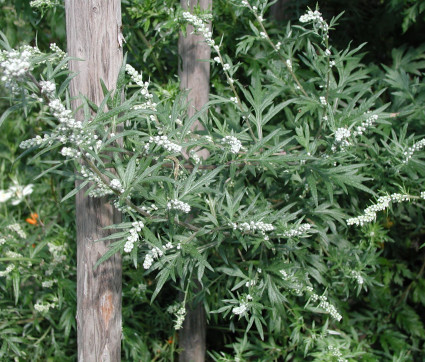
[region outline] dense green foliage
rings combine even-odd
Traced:
[[[186,23],[182,10],[174,1],[123,0],[127,62],[143,74],[153,98],[146,97],[131,69],[122,69],[116,92],[105,90],[105,108],[86,103],[85,134],[97,134],[102,142],[97,148],[72,148],[72,143],[40,142],[20,156],[19,142],[44,134],[56,134],[58,117],[45,103],[57,99],[66,104],[66,83],[68,75],[59,56],[48,49],[52,41],[64,48],[63,8],[59,5],[36,12],[25,2],[4,2],[0,23],[12,47],[34,43],[35,30],[39,49],[30,59],[34,78],[55,82],[57,91],[40,93],[33,78],[19,77],[21,91],[13,94],[2,81],[1,156],[1,211],[0,266],[1,359],[34,360],[75,360],[75,248],[72,198],[65,197],[73,188],[75,168],[83,179],[95,174],[101,178],[91,191],[107,193],[125,213],[125,222],[118,226],[110,252],[124,252],[123,325],[123,360],[171,360],[177,357],[178,333],[173,327],[181,321],[182,294],[187,302],[201,300],[208,313],[208,358],[217,361],[344,361],[415,361],[423,358],[425,339],[425,254],[423,250],[425,165],[423,152],[425,48],[414,42],[392,49],[397,42],[388,36],[388,44],[359,44],[368,34],[364,28],[355,29],[346,14],[339,18],[332,2],[324,2],[324,10],[337,16],[329,19],[330,33],[323,20],[297,21],[307,11],[303,3],[289,8],[294,17],[288,26],[272,19],[262,2],[241,7],[241,2],[217,1],[212,12],[213,38],[220,47],[212,62],[211,101],[196,117],[188,118],[184,93],[179,93],[177,40]],[[376,2],[400,20],[387,34],[408,32],[422,13],[422,2]],[[73,156],[76,149],[84,152],[90,171],[83,171]],[[362,20],[364,1],[352,3],[347,10]],[[123,124],[124,149],[116,146],[116,124]],[[198,161],[192,151],[205,147],[210,153],[208,160]],[[135,242],[129,243],[135,220],[144,224]],[[356,32],[351,46],[341,34],[345,26]],[[199,117],[207,130],[191,133],[189,127]],[[371,204],[378,205],[362,219],[355,219]],[[115,178],[107,169],[112,165],[117,170],[119,182],[108,183]],[[158,137],[166,135],[171,144],[165,148]],[[177,146],[183,146],[191,157],[186,159]],[[16,185],[34,184],[33,188],[17,189]],[[50,151],[37,158],[35,149]],[[185,211],[189,204],[193,215],[188,218]],[[121,89],[126,92],[126,100],[121,102]],[[9,50],[6,38],[2,42],[3,49]],[[363,50],[368,49],[365,66]]]

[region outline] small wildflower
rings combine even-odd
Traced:
[[[8,201],[12,196],[12,192],[8,190],[7,191],[5,190],[0,190],[0,203]]]
[[[176,210],[181,211],[185,213],[189,213],[191,209],[189,204],[186,203],[176,199],[172,199],[174,200],[170,200],[167,204],[167,209],[170,210]]]
[[[123,187],[122,186],[121,182],[117,179],[113,179],[112,181],[111,179],[110,186],[111,188],[122,193],[125,191]]]
[[[408,162],[412,157],[414,153],[415,152],[420,150],[425,147],[425,139],[422,139],[414,144],[413,146],[408,148],[404,153],[405,159],[403,160],[403,164],[407,164]]]
[[[287,67],[291,72],[292,70],[292,63],[290,59],[287,59],[286,62]]]
[[[4,277],[11,273],[15,268],[15,265],[13,264],[9,264],[4,271],[0,271],[0,277]]]
[[[185,320],[186,312],[186,311],[185,307],[181,307],[177,312],[176,315],[177,319],[174,326],[175,329],[178,330],[182,328],[184,320]]]
[[[242,147],[242,145],[241,143],[236,137],[232,136],[225,136],[222,140],[221,142],[230,146],[230,152],[234,154],[237,154]]]
[[[375,122],[377,121],[378,117],[378,115],[369,115],[366,120],[362,122],[359,126],[356,127],[354,132],[353,133],[354,136],[361,135],[367,130],[365,129],[372,127]],[[372,112],[369,111],[364,113],[367,115]]]
[[[305,224],[301,224],[297,227],[293,229],[291,229],[283,233],[283,236],[286,237],[291,237],[300,236],[304,234],[309,230],[311,229],[311,225],[307,223],[303,223]]]
[[[367,223],[374,221],[376,218],[377,212],[382,211],[389,207],[391,202],[399,203],[400,202],[408,201],[412,198],[408,195],[395,193],[393,194],[379,197],[376,203],[370,206],[364,210],[363,214],[357,217],[351,218],[347,220],[347,225],[357,225],[362,226]]]
[[[248,308],[248,306],[246,302],[242,302],[238,307],[234,307],[232,310],[232,312],[236,315],[244,315]]]
[[[355,279],[356,279],[356,280],[359,285],[363,285],[364,281],[363,277],[361,275],[358,271],[352,270],[351,273],[351,277]]]
[[[25,221],[30,224],[32,225],[36,225],[38,221],[37,222],[38,216],[38,214],[36,213],[31,213],[29,219],[28,217]]]

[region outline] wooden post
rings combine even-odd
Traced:
[[[181,67],[179,68],[180,84],[181,89],[188,90],[189,116],[193,116],[209,99],[210,65],[209,61],[201,61],[210,59],[211,51],[210,47],[204,42],[203,36],[191,34],[193,30],[193,26],[187,26],[187,37],[180,34],[178,47],[181,60]],[[181,331],[179,335],[179,347],[183,349],[178,360],[181,362],[202,362],[205,360],[206,344],[206,322],[205,311],[201,302],[198,305],[186,305],[187,314]],[[197,3],[204,10],[212,9],[212,0],[181,0],[181,4],[183,8],[188,9],[188,2],[191,11]],[[200,157],[206,159],[209,155],[209,151],[200,149],[197,153]],[[192,130],[202,130],[202,125],[198,121],[193,124]]]
[[[286,21],[290,19],[290,16],[288,16],[287,11],[288,3],[292,0],[277,0],[277,2],[272,5],[270,11],[271,15],[273,19],[279,22],[286,20]]]
[[[93,268],[98,259],[108,250],[108,243],[95,241],[109,234],[103,228],[118,221],[120,217],[105,198],[91,198],[84,196],[84,189],[76,195],[77,253],[77,311],[78,357],[79,362],[111,362],[120,361],[122,325],[121,309],[122,271],[121,256],[117,254],[102,264],[95,270]],[[70,61],[70,70],[78,74],[70,83],[70,92],[72,97],[82,94],[98,105],[103,98],[100,82],[101,78],[109,89],[114,88],[123,57],[121,47],[118,41],[121,27],[121,2],[117,0],[65,0],[68,52],[70,56],[80,58],[84,61]],[[75,109],[79,104],[79,100],[74,100],[71,106]],[[76,118],[82,120],[82,112],[77,112]]]

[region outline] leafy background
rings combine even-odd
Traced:
[[[326,259],[314,260],[309,252],[296,254],[300,265],[313,265],[327,281],[321,284],[332,290],[333,302],[343,316],[342,325],[334,326],[335,334],[322,338],[324,327],[322,318],[314,314],[306,315],[297,296],[287,296],[292,311],[273,301],[271,293],[261,301],[269,300],[274,314],[268,314],[266,337],[262,339],[255,327],[246,335],[247,321],[227,318],[218,313],[210,315],[207,336],[209,359],[218,361],[249,360],[339,360],[328,346],[336,346],[347,360],[365,360],[414,361],[423,358],[425,337],[424,316],[425,297],[423,236],[424,232],[423,203],[398,203],[386,213],[380,213],[376,221],[362,228],[345,228],[336,204],[355,215],[370,204],[372,196],[365,190],[351,190],[347,194],[337,190],[330,196],[326,185],[319,180],[308,182],[307,171],[291,177],[276,177],[271,169],[261,173],[246,168],[243,184],[233,185],[234,189],[247,188],[248,203],[259,193],[265,196],[258,202],[266,205],[271,198],[277,203],[297,201],[284,198],[289,189],[298,190],[307,183],[306,200],[298,203],[310,220],[327,220],[328,228],[339,230],[330,234],[327,245],[319,238],[311,237],[298,240],[292,246],[317,253],[328,253]],[[8,241],[0,246],[2,270],[11,262],[5,253],[12,250],[24,256],[10,276],[0,278],[0,314],[1,357],[7,360],[75,360],[76,343],[75,316],[75,261],[74,206],[71,200],[61,203],[60,199],[71,190],[72,168],[36,179],[57,158],[54,153],[40,160],[27,155],[20,157],[19,142],[32,137],[48,125],[36,110],[25,116],[16,112],[3,123],[0,138],[1,166],[1,188],[6,189],[15,179],[22,185],[34,183],[34,192],[20,205],[1,204],[1,235]],[[371,137],[363,139],[364,145],[338,156],[339,165],[368,164],[362,168],[363,184],[371,191],[399,192],[401,188],[412,194],[420,194],[424,180],[423,156],[419,154],[404,168],[398,167],[404,144],[413,144],[413,133],[419,138],[424,136],[424,51],[419,34],[424,30],[423,1],[395,1],[352,1],[342,5],[337,1],[324,1],[318,4],[326,20],[345,11],[331,35],[332,44],[337,49],[355,48],[368,42],[360,51],[345,58],[347,62],[340,70],[352,76],[346,87],[346,93],[361,91],[364,95],[379,94],[375,101],[375,108],[386,105],[384,120]],[[167,283],[153,303],[156,273],[148,274],[133,268],[129,259],[125,263],[123,292],[123,359],[167,361],[176,358],[178,335],[173,328],[173,314],[166,311],[178,295],[178,291]],[[135,65],[150,79],[157,95],[175,99],[179,89],[177,75],[178,63],[177,46],[178,30],[184,26],[176,20],[176,1],[122,1],[129,63]],[[239,82],[246,85],[244,99],[254,98],[260,107],[268,102],[266,94],[273,94],[271,101],[278,103],[292,96],[292,91],[285,83],[269,86],[282,70],[282,63],[269,61],[265,44],[244,37],[252,33],[247,12],[226,1],[215,1],[213,9],[214,34],[219,40],[223,34],[223,53],[228,54],[233,63],[242,62],[237,74]],[[26,42],[46,50],[53,41],[65,49],[64,11],[61,6],[35,13],[26,1],[6,1],[1,2],[0,25],[13,47]],[[212,284],[205,299],[206,308],[213,309],[222,302],[223,291],[230,290],[245,278],[222,265],[222,256],[213,254],[208,262],[228,277]],[[295,24],[308,6],[314,8],[316,3],[288,1],[283,15],[268,13],[267,31],[277,38],[284,34],[288,20]],[[298,107],[310,107],[301,101],[286,111],[283,125],[280,117],[274,117],[267,126],[269,132],[281,127],[295,131]],[[212,68],[212,93],[231,97],[219,68]],[[313,111],[309,128],[297,130],[297,143],[315,147],[313,134],[316,130]],[[354,265],[360,269],[365,282],[362,287],[345,277]],[[237,116],[232,105],[223,105],[220,111],[235,123],[230,127],[239,128]],[[40,300],[47,303],[55,300],[56,306],[45,313],[36,312],[33,305]],[[48,243],[63,247],[63,260],[57,265]],[[14,223],[20,224],[28,236],[23,239],[6,227]],[[57,281],[50,289],[41,284],[51,278],[46,273],[53,265]],[[5,89],[1,88],[1,109],[6,110],[10,106]],[[39,215],[39,223],[33,226],[25,221],[33,211]],[[306,66],[300,70],[303,80],[312,75]],[[303,51],[307,45],[302,42],[293,46]],[[279,250],[282,255],[292,256],[288,250]],[[235,49],[233,39],[240,39],[240,45]],[[317,183],[316,197],[310,189]],[[229,213],[238,209],[236,204],[229,208]]]

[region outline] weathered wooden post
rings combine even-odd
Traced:
[[[108,242],[93,242],[109,234],[102,228],[118,221],[119,216],[105,198],[91,198],[84,196],[84,189],[76,195],[77,251],[77,321],[78,343],[78,360],[86,362],[111,362],[120,361],[121,353],[121,296],[122,284],[121,280],[122,270],[121,257],[118,253],[100,265],[97,269],[93,268],[97,261],[108,249]],[[82,94],[98,105],[103,97],[100,80],[104,81],[109,90],[114,88],[123,57],[121,46],[118,41],[121,27],[121,2],[117,0],[65,0],[68,54],[84,61],[70,61],[70,70],[78,74],[70,83],[70,92],[72,97]],[[79,106],[79,101],[75,100],[71,103],[74,109]],[[82,112],[77,112],[76,119],[83,119]]]
[[[188,96],[189,108],[189,116],[193,115],[209,100],[210,64],[208,61],[210,59],[211,49],[204,41],[203,36],[192,34],[193,27],[188,25],[186,38],[180,33],[179,42],[179,55],[181,59],[181,67],[179,68],[180,86],[182,90],[189,90]],[[206,342],[206,323],[205,312],[202,304],[186,306],[187,310],[187,314],[181,331],[179,335],[179,347],[183,349],[179,357],[180,362],[202,362],[205,360]],[[198,3],[201,9],[206,10],[212,8],[212,0],[181,0],[182,7],[191,11]],[[199,150],[198,155],[204,158],[208,157],[208,152],[205,150]],[[200,122],[195,122],[193,128],[200,130],[202,129]]]

